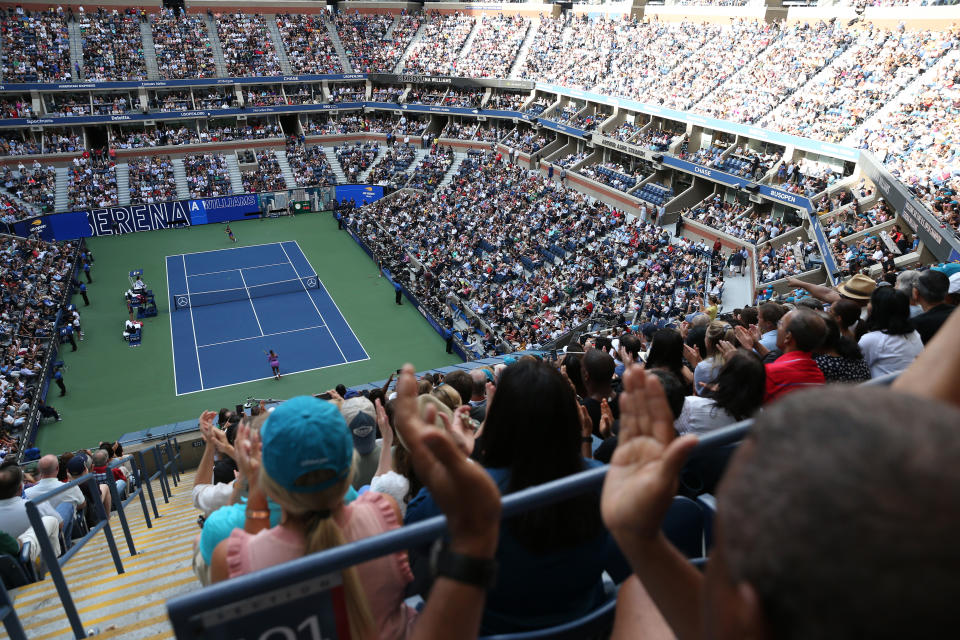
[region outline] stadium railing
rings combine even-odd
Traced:
[[[118,575],[123,574],[124,570],[115,539],[100,494],[96,478],[91,473],[63,484],[56,489],[38,498],[27,501],[25,506],[28,518],[36,534],[42,559],[50,573],[60,599],[60,603],[77,639],[88,637],[64,576],[63,567],[81,548],[102,530],[105,536]],[[98,521],[85,535],[74,541],[71,547],[58,557],[48,538],[37,505],[44,503],[68,490],[82,484],[86,485],[93,500]]]
[[[111,501],[116,509],[130,555],[134,556],[137,554],[125,512],[125,508],[135,499],[139,497],[142,511],[148,528],[153,528],[143,489],[143,472],[136,459],[131,453],[111,462],[108,466],[106,477],[111,496]],[[118,467],[127,462],[131,463],[133,474],[128,480],[126,497],[121,496],[111,470]]]
[[[11,640],[26,640],[27,636],[13,606],[13,601],[4,585],[0,581],[0,618],[8,635]]]
[[[335,573],[357,564],[388,554],[431,543],[446,533],[446,517],[439,516],[377,536],[361,540],[211,586],[191,594],[171,599],[166,606],[178,640],[193,640],[228,637],[241,628],[245,637],[262,637],[271,630],[279,637],[296,637],[294,629],[321,624],[318,612],[332,612],[329,589],[340,583]],[[601,488],[607,469],[605,465],[502,497],[502,518],[508,518],[528,510],[541,507]],[[741,441],[752,424],[752,419],[702,436],[694,452],[702,452]],[[323,637],[337,638],[336,629],[323,626]],[[286,627],[277,627],[278,620]]]

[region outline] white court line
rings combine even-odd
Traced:
[[[217,271],[207,272],[194,274],[190,274],[186,277],[195,277],[229,272],[263,268],[284,265],[289,265],[285,262],[283,263],[275,263],[264,265],[260,265],[248,267],[242,267]]]
[[[303,283],[302,278],[300,281],[303,288],[321,320],[325,325],[327,324],[320,311],[306,286]],[[336,339],[328,328],[328,333],[330,333],[331,337],[335,344],[344,362],[349,362],[339,345]],[[294,269],[295,273],[299,276],[299,272],[296,267],[292,262],[289,257],[283,244],[281,242],[280,246],[291,265]]]
[[[175,350],[172,328],[173,320],[173,316],[171,312],[173,309],[173,305],[171,302],[171,307],[168,313],[168,317],[170,329],[171,347],[171,353],[173,365],[175,389],[175,395],[179,395],[178,388],[176,371]],[[168,302],[172,300],[170,287],[169,284],[169,264],[165,258],[165,274],[167,290]]]
[[[230,251],[236,249],[240,249],[265,246],[277,245],[281,243],[275,242],[265,243],[253,245],[245,245],[234,247],[196,252],[191,252],[183,254],[174,254],[177,255],[198,255],[208,253],[220,252],[225,251]]]
[[[334,305],[344,322],[347,326],[363,352],[367,358],[365,359],[369,359],[369,354],[368,354],[354,331],[332,296],[322,283],[318,276],[317,280],[319,284],[323,289],[327,296]],[[302,256],[306,259],[306,257],[303,251],[299,246],[298,241],[291,241],[296,245]],[[283,248],[283,243],[281,243],[281,248]],[[296,273],[296,268],[294,266],[295,271]],[[334,340],[336,342],[335,337]]]
[[[249,289],[246,285],[242,270],[240,270],[240,274],[247,296],[249,302],[252,310],[254,314],[261,336],[263,336],[263,330],[256,311]]]
[[[183,393],[178,393],[177,396],[181,396],[188,395],[205,391],[226,388],[256,382],[275,379],[274,376],[266,376],[268,377],[259,378],[225,385],[221,385]],[[302,373],[311,372],[328,368],[370,360],[370,356],[347,363],[337,363],[314,368],[288,372],[281,374],[285,377]]]
[[[198,374],[200,379],[201,389],[203,389],[202,367],[200,363],[198,345],[196,334],[195,321],[193,313],[193,307],[191,303],[189,306],[189,311],[191,319],[191,328],[192,330],[198,367]],[[184,275],[188,299],[188,303],[190,296],[189,283],[186,275],[187,271],[185,260],[185,256],[181,255],[184,268]]]
[[[261,334],[261,336],[254,336],[245,338],[235,339],[219,342],[202,345],[199,345],[198,348],[204,348],[226,344],[241,342],[256,339],[263,337],[270,337],[304,331],[315,329],[323,328],[327,325],[316,325],[316,326],[284,331],[268,334]]]

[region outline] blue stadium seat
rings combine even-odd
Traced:
[[[488,636],[483,636],[480,640],[581,640],[592,637],[604,637],[612,626],[616,607],[616,597],[605,603],[600,607],[578,619],[565,624],[538,630]]]
[[[675,496],[662,524],[664,535],[688,558],[704,557],[704,540],[703,536],[705,520],[703,510],[698,503],[684,496]]]

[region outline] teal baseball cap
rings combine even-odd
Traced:
[[[309,396],[299,396],[286,401],[273,410],[261,429],[262,451],[262,464],[269,477],[286,490],[297,493],[310,493],[328,488],[347,477],[351,469],[353,456],[353,442],[352,435],[340,411],[333,403]],[[334,476],[313,484],[297,484],[297,480],[306,473],[328,469]]]

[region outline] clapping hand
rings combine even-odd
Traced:
[[[198,424],[203,440],[209,444],[212,437],[211,433],[215,430],[214,421],[218,415],[216,411],[204,411],[199,418]]]
[[[604,484],[601,502],[603,520],[625,553],[658,537],[662,520],[677,489],[679,472],[688,456],[697,442],[697,437],[690,435],[676,438],[673,416],[664,391],[658,379],[635,366],[625,370],[624,390],[619,397],[620,419],[619,439]]]
[[[606,438],[611,435],[612,427],[614,420],[612,409],[610,408],[608,400],[605,397],[601,402],[601,416],[599,430],[601,437]]]
[[[262,451],[262,445],[259,430],[251,429],[249,425],[242,424],[238,427],[238,431],[235,443],[235,454],[234,458],[242,475],[246,478],[251,489],[257,485],[259,481]]]
[[[403,368],[397,384],[397,396],[395,402],[395,423],[410,452],[415,470],[446,517],[451,537],[451,550],[478,557],[492,557],[496,549],[500,514],[500,495],[496,485],[483,468],[469,460],[457,446],[451,434],[431,426],[436,419],[436,408],[428,405],[424,418],[419,415],[417,400],[417,390],[413,367],[408,364]]]
[[[699,350],[695,347],[684,343],[683,348],[684,357],[692,369],[697,366],[697,364],[701,362],[701,358]]]

